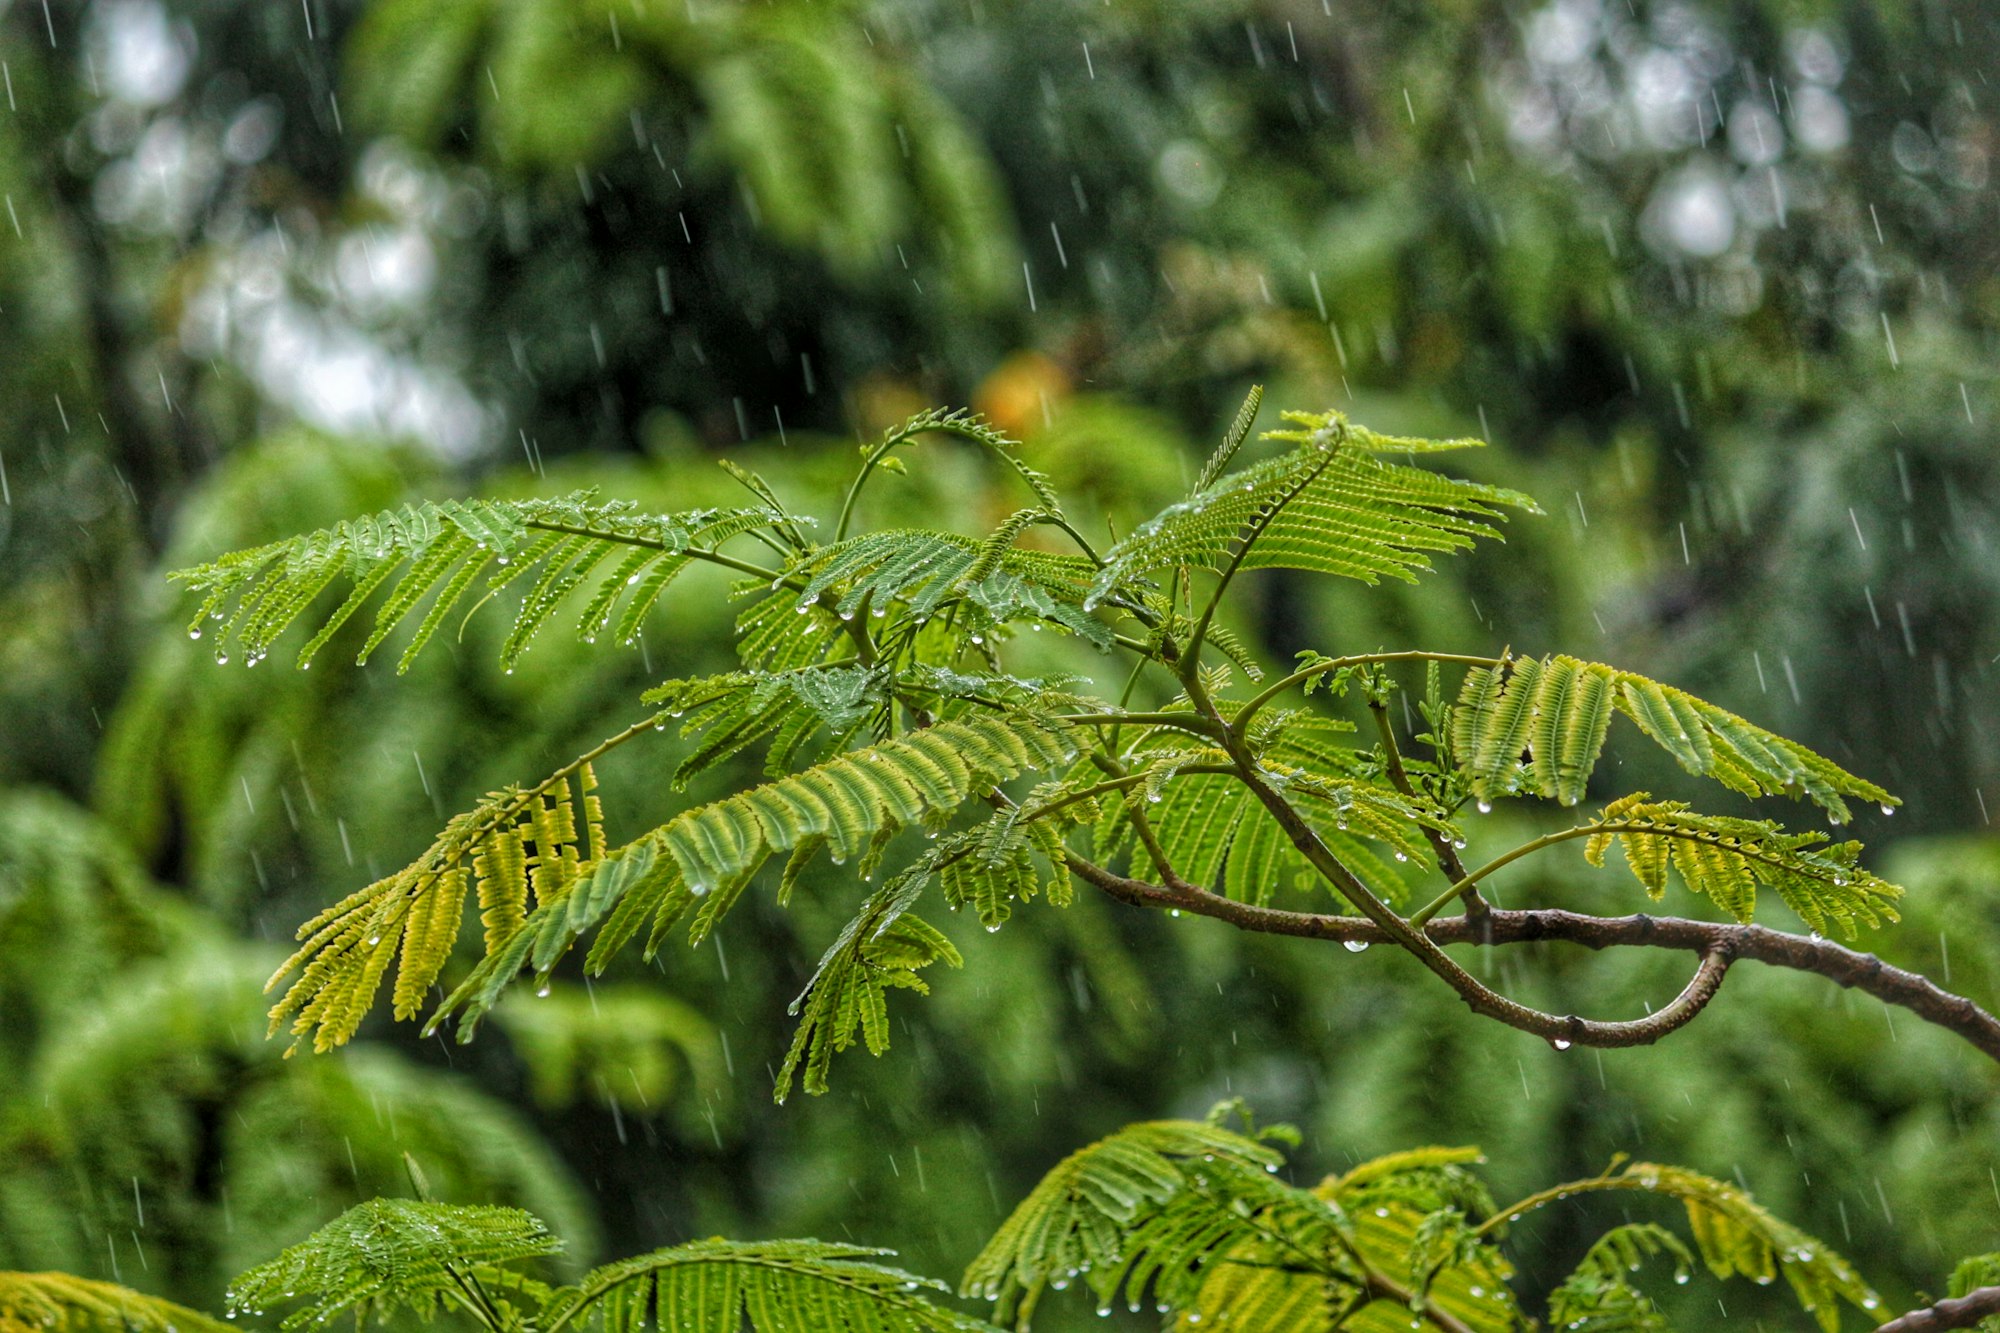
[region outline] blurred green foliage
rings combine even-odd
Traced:
[[[898,1036],[900,1054],[806,1109],[767,1106],[782,1008],[846,910],[804,894],[790,921],[758,913],[671,975],[620,976],[660,1005],[606,1035],[586,992],[465,1053],[386,1036],[336,1064],[282,1063],[262,1041],[257,976],[291,923],[418,850],[439,813],[581,749],[646,683],[719,665],[728,606],[694,575],[637,649],[617,657],[548,639],[504,676],[480,620],[400,682],[383,668],[225,674],[171,616],[159,569],[425,494],[556,494],[589,483],[660,506],[732,502],[716,453],[759,467],[789,498],[825,499],[854,438],[933,401],[979,405],[1122,530],[1177,492],[1253,377],[1284,402],[1332,404],[1390,432],[1490,435],[1479,478],[1539,494],[1552,515],[1417,592],[1317,593],[1272,576],[1239,629],[1275,650],[1574,646],[1685,686],[1803,740],[1907,798],[1892,875],[1913,890],[1882,952],[1986,1001],[2000,944],[1985,806],[2000,797],[1995,326],[1993,15],[1974,3],[1343,4],[1258,0],[1092,5],[337,0],[19,3],[0,9],[0,476],[0,1126],[0,1263],[60,1265],[202,1303],[227,1271],[393,1183],[398,1151],[414,1144],[454,1201],[524,1204],[624,1252],[714,1231],[894,1243],[918,1270],[948,1271],[1048,1163],[1125,1121],[1199,1110],[1232,1091],[1307,1127],[1306,1158],[1328,1169],[1420,1141],[1486,1143],[1503,1194],[1633,1151],[1745,1181],[1776,1209],[1857,1255],[1895,1300],[1990,1243],[1993,1074],[1953,1043],[1802,979],[1740,973],[1698,1027],[1657,1049],[1592,1056],[1486,1031],[1390,962],[1130,916],[1102,903],[1024,914]],[[1491,960],[1497,982],[1543,1006],[1636,1015],[1680,981],[1643,963],[1544,951]],[[989,529],[1011,499],[970,455],[876,502]],[[1592,1234],[1552,1218],[1516,1232],[1515,1261],[1552,1285]],[[618,799],[670,812],[655,774],[605,766]],[[436,1126],[478,1121],[498,1146],[453,1158]],[[1621,786],[1675,789],[1636,752]]]

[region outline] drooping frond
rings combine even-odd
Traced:
[[[1710,1271],[1722,1279],[1737,1274],[1761,1283],[1781,1274],[1792,1288],[1801,1305],[1829,1333],[1836,1333],[1840,1322],[1839,1301],[1844,1298],[1865,1313],[1880,1308],[1880,1300],[1844,1257],[1816,1238],[1767,1212],[1744,1189],[1676,1166],[1633,1163],[1623,1173],[1641,1188],[1681,1200],[1697,1249]]]
[[[596,1328],[605,1333],[642,1333],[651,1328],[688,1333],[801,1333],[807,1330],[850,1330],[854,1333],[995,1333],[992,1325],[937,1304],[930,1293],[950,1291],[945,1284],[880,1263],[891,1251],[806,1240],[747,1242],[712,1239],[661,1250],[608,1265],[587,1275],[577,1286],[560,1290],[546,1308],[540,1326],[549,1330]]]
[[[418,860],[333,904],[298,929],[299,947],[271,978],[271,985],[298,973],[270,1013],[273,1033],[288,1023],[298,1041],[311,1036],[314,1049],[322,1052],[347,1042],[366,1015],[392,963],[401,959],[394,995],[397,1017],[413,1018],[449,958],[461,928],[464,903],[469,890],[478,904],[489,956],[513,943],[529,913],[557,905],[608,849],[591,760],[617,744],[658,727],[663,717],[648,717],[532,787],[501,789],[452,819]]]
[[[1677,1235],[1656,1223],[1629,1223],[1605,1233],[1590,1248],[1572,1273],[1549,1296],[1549,1315],[1554,1326],[1586,1333],[1667,1333],[1669,1326],[1660,1309],[1632,1282],[1632,1275],[1653,1258],[1665,1257],[1673,1261],[1675,1282],[1687,1282],[1695,1257]]]
[[[1832,844],[1820,833],[1788,833],[1773,822],[1698,814],[1679,802],[1655,802],[1643,791],[1609,804],[1592,826],[1602,829],[1586,841],[1585,853],[1593,865],[1600,865],[1611,843],[1618,843],[1632,872],[1655,901],[1663,896],[1670,863],[1691,891],[1703,894],[1742,923],[1751,921],[1758,886],[1770,887],[1815,932],[1828,935],[1836,929],[1851,940],[1861,924],[1872,928],[1899,919],[1895,905],[1904,890],[1859,867],[1859,842]]]
[[[558,1252],[563,1244],[536,1217],[519,1209],[442,1204],[402,1199],[378,1199],[356,1206],[277,1257],[240,1275],[226,1295],[231,1311],[256,1311],[298,1300],[306,1303],[282,1322],[283,1329],[322,1328],[350,1309],[361,1320],[406,1309],[425,1320],[466,1300],[465,1276],[485,1277],[506,1264]]]
[[[1254,1168],[1259,1175],[1282,1164],[1282,1155],[1262,1142],[1210,1125],[1185,1120],[1136,1123],[1075,1153],[1051,1170],[1004,1222],[966,1271],[961,1291],[996,1303],[996,1319],[1027,1321],[1045,1288],[1083,1275],[1104,1301],[1116,1290],[1127,1253],[1126,1232],[1142,1214],[1167,1202],[1188,1186],[1188,1174],[1195,1166],[1236,1162]]]
[[[231,1326],[172,1302],[118,1285],[59,1273],[0,1272],[0,1333],[223,1333]]]
[[[1046,887],[1053,902],[1067,902],[1067,876],[1060,868],[1062,823],[1055,820],[1025,820],[1010,812],[994,817],[940,845],[913,869],[925,874],[933,863],[944,900],[954,910],[970,906],[988,930],[996,930],[1010,918],[1015,902],[1027,902]],[[1045,881],[1035,853],[1057,866],[1053,876]]]
[[[1101,647],[1110,647],[1110,629],[1082,608],[1095,567],[1085,558],[1016,548],[1012,543],[1024,526],[1045,517],[1042,511],[1026,510],[984,541],[943,531],[898,529],[868,533],[818,550],[799,560],[792,572],[804,582],[796,601],[801,610],[825,600],[841,618],[851,618],[867,606],[881,612],[893,603],[904,603],[912,617],[923,620],[960,605],[977,618],[971,630],[1018,620],[1045,621],[1082,636]]]
[[[775,1097],[782,1103],[799,1075],[808,1093],[818,1096],[828,1089],[827,1077],[833,1055],[852,1047],[858,1031],[872,1054],[880,1055],[889,1045],[887,992],[899,988],[928,994],[928,986],[916,973],[940,960],[956,968],[963,960],[950,939],[908,911],[923,886],[920,878],[902,875],[872,896],[822,957],[806,989],[789,1008],[800,1020],[778,1076]]]
[[[1842,1256],[1816,1238],[1771,1214],[1740,1187],[1676,1166],[1635,1161],[1590,1179],[1569,1182],[1542,1192],[1507,1214],[1507,1222],[1517,1220],[1525,1209],[1591,1191],[1631,1191],[1676,1200],[1683,1205],[1696,1250],[1709,1270],[1719,1279],[1739,1275],[1759,1283],[1769,1283],[1782,1274],[1805,1311],[1813,1316],[1825,1333],[1836,1333],[1840,1325],[1839,1302],[1844,1299],[1867,1313],[1880,1309],[1880,1299]]]
[[[784,896],[808,860],[824,852],[837,863],[880,852],[889,837],[912,825],[940,823],[965,804],[1024,772],[1067,764],[1073,753],[1063,735],[1021,713],[967,715],[878,745],[839,753],[824,762],[687,812],[628,844],[579,864],[558,895],[537,897],[530,909],[489,928],[486,955],[428,1020],[431,1030],[452,1013],[461,1017],[460,1040],[470,1040],[478,1022],[524,966],[544,975],[585,932],[603,925],[586,965],[594,973],[650,922],[646,951],[650,957],[676,923],[687,917],[691,942],[702,942],[735,904],[758,870],[778,853],[791,852],[780,893]],[[807,1023],[814,1033],[831,1033],[844,1005],[865,1004],[879,1011],[882,987],[913,985],[913,970],[939,958],[957,959],[947,942],[913,918],[890,929],[891,915],[879,937],[843,935],[821,962],[826,985],[817,980],[805,999]],[[871,1044],[886,1044],[886,1020],[869,1031]],[[847,1021],[835,1049],[844,1048],[854,1025]],[[526,899],[508,897],[509,912]]]
[[[1613,667],[1557,655],[1545,659],[1515,658],[1498,668],[1475,668],[1467,677],[1453,714],[1451,741],[1479,799],[1487,802],[1525,790],[1573,804],[1579,801],[1602,750],[1611,710],[1622,711],[1691,773],[1708,776],[1745,795],[1806,795],[1841,823],[1850,818],[1846,795],[1892,807],[1897,798],[1810,750],[1680,690]]]
[[[1347,423],[1339,414],[1285,414],[1303,429],[1265,435],[1295,443],[1291,452],[1213,480],[1193,496],[1159,513],[1108,552],[1091,594],[1097,600],[1158,570],[1174,567],[1220,569],[1234,559],[1244,568],[1292,568],[1351,577],[1373,584],[1385,575],[1409,581],[1430,567],[1429,553],[1469,549],[1479,537],[1496,537],[1502,506],[1538,512],[1528,496],[1381,460],[1378,452],[1469,447],[1478,441],[1431,442],[1390,439]]]
[[[588,491],[557,499],[427,502],[344,522],[328,529],[235,553],[170,575],[204,597],[189,628],[193,637],[213,628],[218,662],[236,648],[251,664],[265,656],[278,636],[313,607],[329,587],[347,587],[347,596],[323,619],[298,656],[302,667],[379,591],[388,589],[357,660],[364,662],[388,636],[426,607],[397,667],[405,671],[469,591],[477,591],[474,608],[511,587],[523,588],[500,657],[510,667],[571,593],[597,580],[576,627],[587,642],[606,632],[630,642],[647,612],[696,551],[759,528],[790,532],[799,521],[769,508],[710,509],[665,515],[645,514],[628,502],[597,502]]]

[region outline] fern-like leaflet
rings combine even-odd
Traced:
[[[58,1273],[0,1272],[0,1333],[222,1333],[231,1326],[168,1300],[110,1283]]]
[[[1758,886],[1771,887],[1816,934],[1838,930],[1852,940],[1859,925],[1873,927],[1899,918],[1894,905],[1903,890],[1858,866],[1859,843],[1830,844],[1820,833],[1788,834],[1773,822],[1697,814],[1680,802],[1654,802],[1648,793],[1635,793],[1607,806],[1592,827],[1585,851],[1592,864],[1600,866],[1611,843],[1618,843],[1633,874],[1656,901],[1663,896],[1670,864],[1690,890],[1705,895],[1742,923],[1751,920]]]
[[[1508,1208],[1485,1225],[1485,1234],[1499,1233],[1530,1210],[1590,1191],[1632,1191],[1681,1203],[1697,1254],[1717,1278],[1741,1277],[1767,1284],[1782,1274],[1801,1305],[1827,1333],[1836,1333],[1840,1326],[1840,1303],[1843,1299],[1868,1314],[1881,1308],[1881,1300],[1845,1258],[1816,1238],[1770,1213],[1738,1186],[1675,1166],[1635,1161],[1617,1166],[1601,1175],[1552,1187]]]
[[[1628,1223],[1606,1233],[1552,1298],[1551,1315],[1563,1325],[1611,1331],[1660,1328],[1656,1310],[1630,1279],[1639,1262],[1658,1255],[1673,1260],[1683,1280],[1698,1254],[1712,1274],[1766,1283],[1783,1274],[1803,1308],[1831,1333],[1838,1328],[1840,1300],[1872,1312],[1881,1302],[1841,1255],[1766,1211],[1736,1186],[1676,1168],[1640,1163],[1559,1185],[1499,1211],[1472,1167],[1483,1159],[1475,1148],[1425,1147],[1381,1157],[1306,1189],[1272,1177],[1283,1160],[1264,1134],[1254,1139],[1219,1127],[1224,1106],[1207,1122],[1154,1122],[1130,1126],[1059,1163],[1012,1213],[965,1274],[964,1292],[996,1302],[995,1317],[1026,1330],[1045,1291],[1076,1280],[1094,1293],[1101,1310],[1120,1300],[1139,1310],[1149,1299],[1174,1314],[1170,1327],[1187,1330],[1404,1330],[1415,1315],[1439,1326],[1507,1333],[1522,1327],[1522,1314],[1508,1285],[1514,1270],[1498,1247],[1507,1227],[1529,1211],[1590,1190],[1638,1191],[1681,1203],[1693,1245],[1658,1223]]]
[[[670,515],[648,515],[626,502],[598,503],[588,491],[557,499],[513,501],[448,501],[406,506],[307,535],[235,553],[172,575],[203,598],[188,631],[194,638],[219,621],[214,646],[220,662],[235,645],[252,664],[266,655],[276,638],[313,606],[325,590],[345,581],[350,590],[299,653],[298,665],[307,667],[335,633],[379,591],[388,588],[357,661],[364,663],[388,636],[431,600],[397,666],[406,671],[468,591],[480,585],[479,605],[532,576],[502,647],[501,662],[510,668],[566,598],[596,575],[599,580],[578,621],[578,635],[590,641],[608,630],[621,642],[630,642],[666,587],[696,555],[708,557],[728,539],[764,528],[788,531],[796,520],[772,508],[702,510]],[[622,598],[625,607],[614,628],[610,619]],[[615,555],[619,558],[601,576],[597,571]]]
[[[1126,1233],[1138,1220],[1184,1191],[1195,1163],[1236,1163],[1251,1166],[1260,1175],[1282,1163],[1282,1156],[1268,1144],[1210,1124],[1180,1121],[1138,1123],[1071,1155],[1049,1173],[1004,1222],[966,1272],[961,1290],[996,1304],[996,1318],[1025,1328],[1048,1286],[1082,1277],[1105,1303],[1119,1290],[1128,1253]]]
[[[615,1263],[594,1271],[575,1287],[558,1292],[545,1311],[543,1327],[554,1333],[566,1327],[596,1326],[606,1333],[641,1333],[651,1327],[681,1333],[791,1333],[796,1330],[855,1330],[867,1333],[994,1333],[991,1325],[936,1304],[929,1293],[949,1291],[947,1285],[879,1262],[890,1251],[808,1240],[745,1242],[718,1239],[694,1242]]]
[[[359,1321],[407,1310],[425,1321],[468,1300],[468,1279],[490,1286],[509,1285],[508,1265],[560,1252],[563,1243],[538,1219],[523,1210],[485,1206],[451,1205],[404,1199],[375,1199],[357,1206],[271,1260],[239,1276],[226,1294],[231,1309],[257,1311],[298,1298],[306,1302],[282,1321],[284,1330],[322,1328],[351,1310]]]
[[[427,1323],[444,1310],[462,1310],[491,1333],[532,1327],[549,1333],[593,1327],[608,1333],[637,1333],[647,1327],[705,1333],[791,1333],[820,1329],[851,1329],[877,1333],[991,1333],[991,1326],[937,1304],[929,1295],[947,1287],[881,1263],[890,1251],[807,1240],[752,1242],[705,1240],[637,1256],[593,1270],[574,1286],[554,1288],[519,1270],[519,1263],[556,1253],[562,1245],[536,1217],[513,1209],[378,1199],[356,1207],[271,1261],[240,1276],[227,1295],[232,1313],[303,1301],[280,1325],[287,1330],[320,1329],[350,1311],[360,1322],[406,1310]]]
[[[1478,797],[1487,802],[1525,790],[1572,805],[1580,801],[1603,748],[1612,711],[1622,712],[1693,775],[1708,776],[1747,796],[1807,795],[1839,823],[1852,817],[1844,797],[1867,800],[1888,809],[1899,803],[1889,792],[1850,773],[1804,747],[1685,692],[1626,671],[1561,655],[1545,658],[1514,658],[1499,667],[1475,669],[1467,677],[1453,717],[1453,742]]]
[[[1663,1257],[1673,1262],[1675,1283],[1688,1282],[1695,1260],[1685,1243],[1669,1229],[1654,1223],[1631,1223],[1612,1229],[1594,1242],[1578,1265],[1550,1297],[1550,1318],[1562,1327],[1586,1333],[1668,1333],[1669,1326],[1656,1304],[1632,1282],[1632,1276],[1650,1260]]]
[[[690,940],[697,944],[716,926],[766,859],[780,851],[791,851],[779,897],[783,902],[807,861],[824,852],[837,863],[857,854],[874,856],[901,827],[944,818],[971,796],[1032,768],[1061,762],[1069,752],[1057,734],[1030,721],[976,716],[940,724],[902,739],[844,754],[746,793],[689,811],[638,841],[595,859],[573,893],[544,899],[497,938],[489,928],[487,956],[431,1018],[432,1026],[454,1011],[464,1016],[463,1040],[523,965],[545,973],[578,936],[603,922],[604,928],[585,966],[595,973],[650,920],[647,956],[651,957],[673,925],[691,912]],[[853,926],[831,950],[813,987],[799,1041],[822,1051],[834,1011],[844,1015],[850,1002],[879,998],[881,984],[912,984],[906,974],[941,956],[957,962],[955,950],[914,918],[890,929],[901,909],[859,938]],[[691,690],[667,698],[719,698],[712,682],[690,682]],[[886,1043],[886,1020],[868,1026],[870,1047],[879,1051]],[[823,1058],[809,1068],[808,1087],[823,1091]],[[833,1049],[844,1047],[854,1022],[842,1021]],[[820,701],[844,721],[852,704]],[[767,680],[745,684],[738,692],[759,695]],[[863,982],[880,974],[893,977],[888,983]]]
[[[1473,447],[1480,441],[1426,442],[1383,437],[1349,423],[1339,414],[1284,414],[1299,430],[1267,433],[1266,438],[1292,442],[1291,452],[1219,478],[1144,524],[1108,551],[1091,593],[1099,601],[1155,571],[1168,568],[1221,569],[1232,560],[1243,568],[1289,568],[1347,576],[1372,584],[1384,575],[1410,581],[1430,567],[1428,553],[1465,550],[1479,537],[1495,537],[1502,506],[1540,512],[1528,496],[1381,460],[1379,453]]]

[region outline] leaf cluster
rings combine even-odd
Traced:
[[[352,1037],[394,965],[396,1015],[413,1018],[450,969],[468,902],[477,902],[484,950],[431,1010],[430,1027],[455,1016],[464,1041],[521,973],[541,986],[587,934],[592,975],[635,941],[650,960],[678,927],[696,945],[712,933],[775,859],[775,902],[786,905],[822,857],[868,886],[792,1008],[800,1023],[776,1083],[824,1091],[832,1055],[859,1042],[878,1054],[889,1042],[888,992],[924,990],[923,969],[962,961],[958,944],[917,912],[927,894],[997,930],[1026,902],[1068,903],[1071,877],[1140,881],[1260,909],[1327,892],[1401,939],[1498,866],[1553,842],[1585,837],[1594,863],[1617,841],[1646,890],[1658,897],[1671,864],[1693,890],[1747,921],[1759,886],[1771,889],[1816,931],[1894,921],[1896,889],[1858,866],[1858,848],[1637,794],[1468,874],[1461,806],[1521,792],[1576,805],[1594,780],[1613,712],[1623,712],[1689,770],[1748,795],[1804,794],[1844,821],[1849,797],[1891,804],[1885,790],[1720,708],[1633,673],[1564,656],[1481,658],[1432,653],[1301,654],[1296,669],[1245,698],[1234,682],[1268,674],[1227,622],[1232,582],[1242,570],[1285,568],[1358,580],[1415,579],[1436,557],[1496,536],[1507,510],[1535,512],[1528,497],[1416,464],[1477,442],[1385,438],[1334,413],[1289,414],[1262,460],[1240,463],[1261,399],[1253,393],[1188,496],[1099,551],[1065,512],[1060,493],[985,420],[959,411],[923,411],[867,446],[825,542],[756,475],[732,468],[756,505],[655,515],[591,496],[416,505],[225,557],[178,576],[203,598],[194,623],[255,661],[297,620],[315,622],[302,664],[379,596],[360,660],[408,623],[407,664],[475,586],[512,609],[500,657],[511,664],[551,620],[574,606],[580,637],[630,640],[678,573],[697,561],[738,573],[738,669],[654,687],[650,713],[537,783],[499,789],[451,820],[419,858],[306,922],[271,1019],[322,1051]],[[930,439],[958,439],[1013,473],[1032,500],[985,533],[854,526],[866,485]],[[615,834],[596,793],[595,765],[614,750],[657,743],[677,732],[674,790],[761,751],[764,779],[689,805],[658,826]],[[1132,675],[1115,702],[1064,676],[1021,674],[1022,637],[1048,630],[1055,650],[1127,654]],[[1398,662],[1424,663],[1423,730],[1408,754],[1391,721]],[[1417,880],[1442,871],[1448,891],[1398,925]],[[1132,710],[1131,691],[1151,673],[1172,685],[1158,712]],[[1365,703],[1375,743],[1359,743],[1343,705]],[[1445,662],[1470,667],[1452,705],[1441,680]],[[763,546],[758,561],[724,547]]]

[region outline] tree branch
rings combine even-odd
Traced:
[[[1878,1327],[1875,1333],[1931,1333],[1935,1330],[1967,1329],[1976,1327],[1983,1319],[2000,1313],[2000,1286],[1989,1286],[1973,1290],[1963,1297],[1941,1300],[1930,1306],[1911,1311]]]
[[[1665,1008],[1637,1024],[1593,1024],[1581,1019],[1536,1015],[1545,1022],[1530,1027],[1471,1002],[1470,1007],[1534,1034],[1588,1046],[1648,1045],[1685,1023],[1713,995],[1724,965],[1741,959],[1814,974],[1905,1009],[1927,1022],[1957,1035],[2000,1063],[2000,1018],[1963,996],[1943,990],[1927,978],[1839,944],[1764,927],[1639,914],[1622,917],[1599,917],[1559,909],[1493,910],[1476,923],[1458,915],[1429,921],[1422,932],[1431,943],[1497,945],[1560,940],[1596,950],[1614,947],[1646,947],[1695,952],[1706,960],[1720,958],[1705,995],[1696,995],[1705,975],[1701,971],[1673,1004],[1682,1006],[1678,1021],[1654,1031],[1646,1026],[1669,1011]],[[1082,880],[1132,906],[1175,909],[1214,918],[1255,933],[1364,944],[1393,941],[1392,934],[1365,918],[1288,911],[1239,902],[1202,890],[1187,895],[1115,874],[1074,856],[1069,867]]]
[[[1544,1039],[1559,1050],[1578,1043],[1605,1048],[1650,1044],[1691,1020],[1714,996],[1731,959],[1725,949],[1706,950],[1695,977],[1672,1003],[1643,1019],[1608,1023],[1552,1014],[1523,1005],[1492,990],[1458,964],[1424,933],[1424,928],[1402,918],[1367,887],[1335,856],[1314,830],[1267,780],[1239,734],[1227,727],[1194,670],[1183,667],[1182,680],[1194,705],[1224,727],[1223,740],[1237,766],[1239,777],[1277,821],[1297,849],[1332,887],[1368,917],[1384,938],[1406,950],[1456,992],[1472,1010]],[[1193,895],[1180,891],[1176,899],[1189,902]]]

